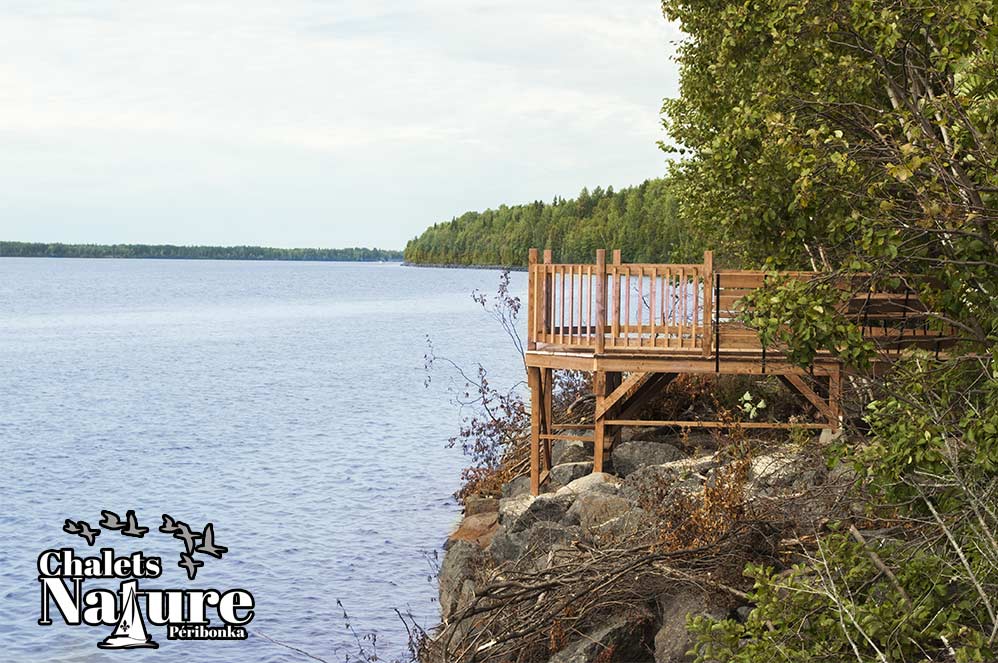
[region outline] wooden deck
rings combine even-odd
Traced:
[[[679,374],[709,374],[776,375],[813,407],[816,420],[804,423],[746,422],[738,424],[746,428],[775,428],[798,427],[837,430],[841,424],[842,363],[830,354],[819,355],[807,370],[789,363],[779,348],[763,347],[756,332],[741,321],[741,299],[764,284],[764,271],[714,270],[711,251],[700,264],[623,264],[618,250],[607,263],[605,250],[597,251],[595,264],[553,264],[550,251],[544,251],[542,262],[536,249],[529,252],[526,359],[532,404],[531,491],[537,495],[551,468],[550,442],[559,439],[588,440],[594,443],[594,472],[602,471],[606,456],[623,427],[723,428],[729,425],[715,421],[667,421],[642,419],[640,415],[651,399]],[[926,309],[911,292],[875,292],[868,289],[847,299],[845,311],[887,357],[907,347],[922,347],[939,352],[952,340],[929,327]],[[552,421],[553,370],[578,370],[592,373],[596,404],[593,424],[562,424]],[[793,278],[812,279],[822,276],[814,272],[787,272]]]

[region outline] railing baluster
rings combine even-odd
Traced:
[[[651,344],[654,348],[657,344],[657,321],[655,309],[656,293],[656,287],[657,271],[655,267],[651,267],[651,273],[649,299],[649,318],[651,325]]]

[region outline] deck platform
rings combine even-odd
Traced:
[[[595,264],[553,264],[548,250],[539,261],[539,251],[531,249],[528,262],[527,341],[526,361],[531,397],[531,492],[538,494],[551,469],[551,441],[563,439],[594,442],[594,472],[602,472],[607,455],[624,427],[725,428],[732,424],[716,421],[661,421],[640,418],[647,405],[671,380],[682,374],[775,375],[813,407],[815,418],[809,422],[740,422],[741,428],[805,428],[838,430],[842,423],[841,397],[844,366],[832,354],[819,355],[807,369],[789,363],[779,348],[763,347],[757,332],[742,321],[741,298],[764,285],[765,271],[714,270],[712,253],[707,251],[701,264],[623,264],[618,250],[607,263],[605,250],[597,251]],[[913,292],[875,292],[869,289],[850,293],[845,309],[886,357],[909,346],[940,350],[951,341],[944,333],[930,329],[927,312]],[[558,423],[552,420],[553,373],[556,369],[591,372],[595,399],[593,424]],[[803,279],[821,278],[817,272],[786,272],[786,276]]]

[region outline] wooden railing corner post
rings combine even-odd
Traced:
[[[603,354],[605,350],[606,297],[606,279],[607,275],[606,264],[606,249],[598,249],[596,253],[596,261],[598,278],[596,295],[597,311],[595,322],[596,346],[596,354]]]
[[[702,327],[704,336],[703,343],[703,356],[707,357],[711,356],[714,332],[712,311],[714,283],[713,262],[713,251],[709,250],[704,252],[703,297],[703,323]]]
[[[535,350],[537,345],[536,316],[536,294],[535,290],[536,286],[535,269],[538,259],[538,250],[535,248],[530,248],[528,254],[528,287],[527,310],[528,319],[527,324],[528,341],[527,346],[527,350]]]

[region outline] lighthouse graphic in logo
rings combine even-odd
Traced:
[[[139,609],[136,596],[137,592],[137,580],[130,580],[121,583],[120,592],[123,599],[120,617],[112,633],[98,644],[98,648],[111,649],[158,648],[159,644],[152,640],[146,630],[141,611]]]

